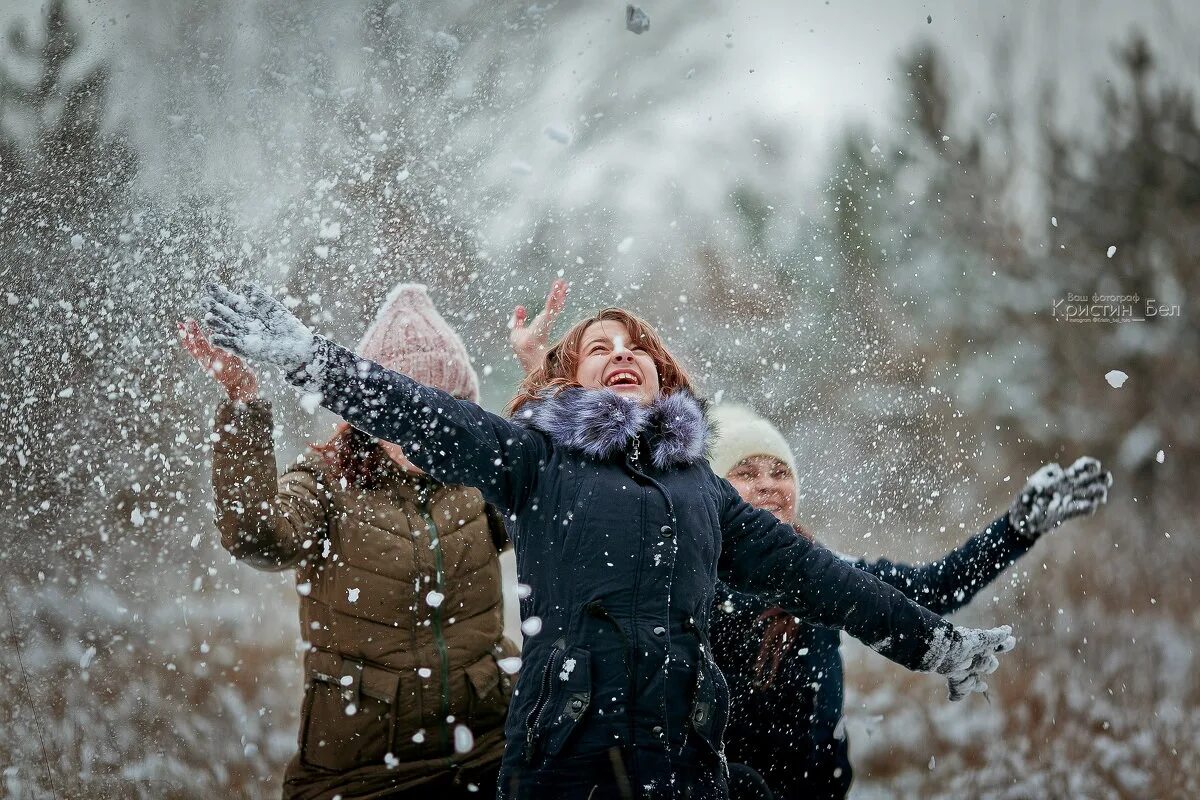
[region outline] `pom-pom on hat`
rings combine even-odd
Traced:
[[[422,383],[445,391],[461,399],[477,402],[479,394],[478,378],[470,363],[467,351],[461,339],[435,308],[425,286],[421,284],[403,283],[393,288],[382,304],[374,321],[362,338],[356,351],[359,355],[412,378]]]
[[[724,404],[710,408],[709,415],[716,428],[716,441],[711,450],[710,465],[716,475],[724,477],[741,461],[751,456],[762,455],[773,457],[786,464],[794,477],[798,478],[795,457],[785,438],[776,427],[749,407],[738,404]]]

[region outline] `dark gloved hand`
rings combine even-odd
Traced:
[[[209,284],[200,298],[200,304],[204,311],[204,322],[211,332],[212,343],[239,356],[279,367],[290,373],[311,364],[316,353],[313,333],[279,301],[258,286],[249,285],[242,295],[215,284]]]
[[[974,629],[956,625],[953,629],[944,628],[937,631],[925,663],[928,670],[946,676],[948,683],[950,701],[960,700],[973,692],[983,692],[987,690],[985,676],[995,671],[999,665],[998,654],[1011,651],[1017,642],[1011,634],[1011,627],[1007,625],[988,630]]]
[[[1046,464],[1030,477],[1022,491],[1014,500],[1009,509],[1009,521],[1019,533],[1030,538],[1037,538],[1072,518],[1093,513],[1107,501],[1108,489],[1112,483],[1112,474],[1104,470],[1098,460],[1086,456],[1080,458],[1064,471],[1057,463]]]

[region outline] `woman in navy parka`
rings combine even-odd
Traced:
[[[767,512],[752,507],[706,464],[708,425],[686,374],[648,325],[630,313],[611,308],[579,323],[547,353],[544,365],[525,380],[506,419],[365,360],[310,331],[273,297],[253,286],[243,296],[213,285],[202,299],[214,343],[242,356],[280,366],[297,387],[320,394],[323,405],[373,435],[399,444],[409,459],[443,482],[474,486],[509,515],[521,582],[532,589],[520,608],[527,632],[518,682],[508,720],[499,794],[515,798],[726,798],[721,736],[728,715],[728,690],[707,644],[708,619],[718,575],[732,587],[760,593],[803,620],[845,630],[898,664],[947,676],[952,700],[978,689],[1014,641],[1007,626],[987,631],[956,627],[805,538]]]

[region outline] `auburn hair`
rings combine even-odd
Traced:
[[[333,436],[325,443],[314,443],[309,446],[331,469],[335,477],[341,478],[361,489],[370,489],[384,471],[390,459],[379,444],[379,440],[344,422],[338,425]]]
[[[683,390],[696,394],[691,380],[683,366],[672,355],[659,335],[647,321],[622,308],[608,307],[577,323],[556,343],[548,349],[541,365],[523,379],[514,398],[508,404],[506,412],[511,416],[547,389],[556,390],[581,386],[576,379],[585,332],[593,323],[608,321],[623,324],[630,335],[630,347],[635,344],[650,356],[656,367],[661,393],[667,395]]]
[[[796,643],[799,626],[792,614],[777,606],[766,610],[757,619],[764,623],[763,636],[754,664],[754,684],[759,687],[766,688],[771,686],[778,672],[783,660]],[[800,536],[814,541],[813,535],[809,529],[794,519],[790,524]]]

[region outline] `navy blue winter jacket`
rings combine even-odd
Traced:
[[[755,665],[767,624],[759,618],[773,606],[767,599],[721,586],[713,610],[711,633],[716,660],[726,676],[731,692],[731,721],[725,737],[730,759],[750,765],[764,775],[779,798],[843,796],[852,778],[843,732],[837,729],[843,715],[844,684],[839,631],[803,623],[768,685],[756,682]],[[849,561],[855,567],[876,576],[935,613],[948,614],[963,606],[1033,546],[1035,540],[1017,533],[1006,514],[942,558],[924,565],[898,564],[887,559]]]
[[[843,629],[909,669],[928,669],[933,634],[954,636],[951,625],[875,577],[800,536],[769,513],[746,504],[728,482],[712,473],[706,460],[708,429],[700,403],[685,392],[666,396],[647,407],[607,390],[566,389],[525,406],[510,421],[407,378],[317,337],[317,362],[291,376],[293,382],[322,392],[322,404],[362,430],[400,445],[414,463],[440,481],[478,487],[489,501],[509,515],[521,582],[532,589],[520,605],[527,632],[536,617],[541,631],[526,637],[517,689],[509,711],[504,771],[536,770],[560,758],[601,754],[616,746],[632,756],[630,782],[671,777],[678,754],[706,747],[718,757],[728,713],[728,688],[712,659],[707,635],[718,575],[731,586],[755,593],[813,623]]]

